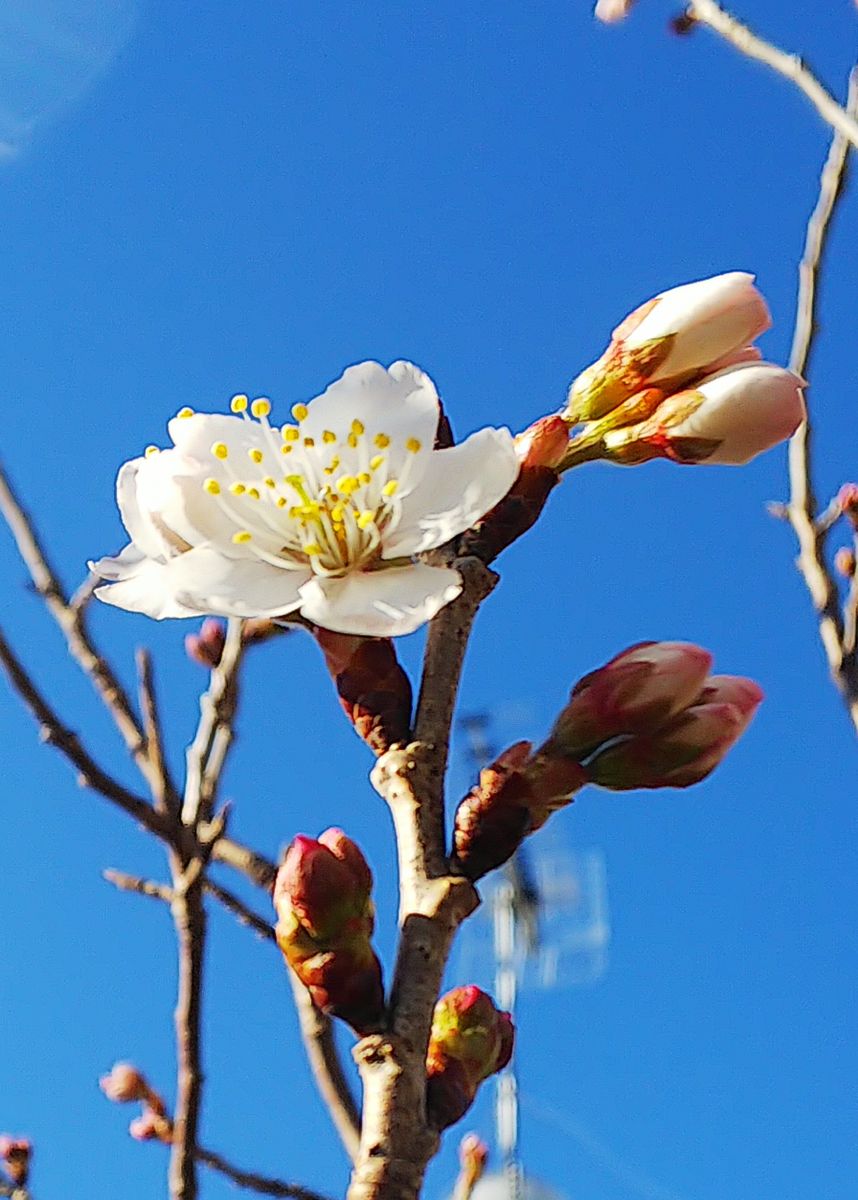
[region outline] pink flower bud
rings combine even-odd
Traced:
[[[843,515],[848,519],[853,528],[858,529],[858,484],[850,482],[843,485],[838,493],[837,502]]]
[[[772,324],[766,303],[754,285],[752,274],[732,272],[670,289],[639,307],[615,329],[610,345],[599,360],[575,379],[569,394],[569,418],[575,421],[590,421],[602,417],[642,388],[652,385],[668,392],[705,373],[726,356],[742,350]]]
[[[595,17],[605,23],[616,23],[623,20],[629,13],[635,0],[598,0],[594,13]]]
[[[143,1075],[131,1063],[119,1062],[114,1065],[109,1074],[101,1077],[99,1081],[100,1088],[109,1100],[119,1103],[142,1101],[146,1099],[149,1093],[149,1087]]]
[[[477,1182],[483,1174],[488,1161],[489,1151],[488,1145],[476,1134],[472,1132],[463,1137],[459,1146],[459,1160],[463,1171],[473,1183]]]
[[[522,433],[516,436],[515,449],[523,468],[538,467],[556,468],[560,466],[569,446],[569,424],[558,415],[549,415],[538,420]]]
[[[474,985],[452,989],[435,1006],[427,1056],[427,1101],[430,1117],[437,1128],[444,1128],[458,1120],[472,1103],[480,1083],[507,1065],[513,1051],[514,1029],[509,1014],[498,1010],[489,996]]]
[[[172,1142],[173,1134],[172,1124],[165,1116],[146,1106],[140,1116],[131,1121],[129,1125],[129,1134],[137,1141],[151,1141],[156,1140],[168,1145]]]
[[[714,769],[745,730],[762,698],[762,692],[752,681],[735,677],[713,677],[698,701],[653,734],[632,737],[611,745],[596,754],[586,767],[592,782],[612,790],[667,787],[687,787],[701,781]]]
[[[372,878],[370,870],[359,848],[339,830],[330,829],[318,841],[300,834],[289,846],[275,883],[274,902],[279,911],[281,903],[285,903],[312,937],[328,937],[357,922],[356,929],[367,915]],[[330,841],[336,846],[337,853],[331,848]]]
[[[846,547],[842,547],[836,552],[834,562],[835,568],[840,575],[849,580],[855,574],[856,566],[856,557],[853,549]]]
[[[219,664],[222,656],[225,643],[225,630],[223,625],[218,619],[208,618],[202,624],[198,633],[187,635],[185,639],[185,649],[188,657],[205,668],[214,670]]]
[[[696,645],[680,642],[643,642],[624,650],[599,669],[582,678],[573,688],[569,703],[561,714],[543,751],[581,757],[613,738],[622,735],[648,733],[658,728],[692,702],[702,689],[712,662],[711,654]]]
[[[28,1179],[33,1151],[32,1143],[29,1139],[3,1134],[0,1138],[0,1159],[10,1180],[16,1185],[23,1186]]]

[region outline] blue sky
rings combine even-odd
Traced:
[[[733,268],[756,271],[776,321],[762,346],[775,362],[788,356],[798,256],[829,134],[800,96],[704,33],[683,41],[665,34],[671,4],[646,0],[622,28],[597,27],[585,0],[520,3],[273,3],[51,3],[7,5],[0,23],[0,139],[4,416],[2,457],[36,516],[66,580],[78,583],[88,557],[115,550],[123,540],[111,493],[118,463],[162,438],[165,420],[183,405],[220,410],[236,390],[271,395],[277,412],[320,391],[353,360],[411,358],[434,376],[459,435],[489,423],[520,428],[560,403],[570,378],[600,352],[613,323],[662,287]],[[745,469],[583,468],[565,481],[538,527],[500,562],[504,581],[480,616],[464,682],[463,707],[497,710],[499,738],[541,736],[577,677],[638,638],[692,638],[715,652],[717,669],[759,679],[768,697],[749,734],[711,781],[689,792],[615,796],[588,791],[555,822],[559,838],[605,854],[613,927],[609,969],[593,987],[525,995],[520,1028],[524,1164],[571,1200],[848,1200],[856,1188],[856,996],[854,738],[828,681],[788,530],[765,515],[765,502],[785,496],[785,452],[780,448]],[[163,1152],[128,1139],[125,1115],[99,1097],[95,1079],[117,1058],[133,1058],[167,1091],[172,1087],[173,938],[168,915],[152,902],[112,893],[99,874],[107,865],[163,878],[159,850],[75,782],[4,686],[0,693],[3,826],[0,1126],[35,1138],[39,1200],[81,1193],[145,1200],[163,1191]],[[366,781],[368,754],[341,719],[314,647],[298,635],[253,656],[228,784],[238,834],[272,854],[295,834],[341,823],[366,849],[378,873],[379,946],[390,962],[395,916],[389,819]],[[213,912],[204,1140],[243,1163],[340,1194],[347,1166],[308,1082],[281,963],[220,912]],[[833,231],[812,380],[820,490],[825,497],[857,472],[854,418],[858,199],[848,195]],[[0,535],[4,622],[66,717],[131,781],[111,731],[26,584],[9,538]],[[839,93],[858,44],[858,14],[850,1],[741,0],[744,17],[802,53]],[[183,623],[156,624],[107,609],[94,614],[99,634],[130,681],[134,646],[145,641],[157,654],[175,764],[191,734],[202,673],[182,656]],[[429,1177],[427,1196],[441,1198],[454,1172],[454,1135]],[[400,647],[410,667],[419,662],[419,634]],[[221,1180],[206,1178],[210,1200],[234,1194]],[[490,1130],[485,1098],[468,1126]],[[468,775],[459,749],[453,777],[463,791]]]

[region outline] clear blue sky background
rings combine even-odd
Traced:
[[[3,458],[31,506],[67,581],[79,582],[86,557],[117,549],[123,538],[111,495],[117,464],[163,436],[164,420],[182,405],[219,409],[236,390],[272,395],[278,410],[314,394],[353,360],[413,358],[435,377],[459,435],[490,422],[518,428],[559,404],[572,375],[600,352],[615,321],[662,287],[732,268],[756,270],[777,322],[763,346],[776,362],[788,355],[798,256],[829,134],[801,97],[703,32],[684,42],[665,34],[671,3],[647,0],[622,28],[597,26],[586,0],[332,3],[7,0],[0,21]],[[502,560],[503,584],[480,616],[463,688],[466,708],[496,707],[506,739],[544,734],[573,680],[634,639],[693,638],[715,651],[718,669],[758,678],[768,698],[748,736],[710,782],[690,792],[619,796],[587,792],[556,822],[567,843],[605,852],[614,930],[609,971],[594,987],[524,998],[520,1039],[526,1166],[573,1200],[850,1200],[858,1177],[855,740],[829,684],[788,529],[766,516],[765,502],[785,496],[785,451],[779,449],[745,469],[585,468],[566,480],[537,529]],[[114,893],[99,877],[107,865],[163,878],[159,849],[75,782],[4,685],[1,692],[2,861],[0,1126],[36,1139],[38,1200],[163,1195],[164,1151],[128,1139],[126,1114],[101,1099],[95,1080],[116,1058],[131,1058],[171,1091],[174,944],[168,914],[152,902]],[[253,656],[230,778],[237,834],[273,855],[294,833],[342,823],[365,847],[379,875],[379,945],[390,961],[395,919],[391,834],[386,812],[367,784],[368,754],[342,720],[313,645],[298,635]],[[215,910],[206,1019],[204,1140],[245,1164],[341,1194],[347,1165],[308,1082],[281,962]],[[812,382],[821,493],[858,473],[855,431],[858,196],[844,201],[831,247]],[[26,583],[9,538],[0,532],[3,621],[65,716],[131,782],[115,737]],[[785,45],[801,50],[839,93],[858,46],[858,14],[850,0],[741,0],[742,14]],[[129,682],[135,644],[156,650],[175,764],[192,732],[202,672],[181,653],[187,623],[156,624],[104,608],[93,617]],[[455,1133],[427,1185],[430,1200],[443,1196],[453,1171]],[[227,1183],[206,1177],[205,1197],[233,1195]],[[409,665],[419,661],[419,634],[401,646]],[[485,1102],[470,1123],[489,1132]]]

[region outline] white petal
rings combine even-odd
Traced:
[[[350,367],[318,397],[309,403],[309,415],[302,423],[302,431],[315,439],[318,447],[323,431],[329,430],[335,433],[339,441],[344,442],[351,430],[353,420],[363,423],[368,447],[376,434],[385,433],[391,440],[392,462],[401,462],[407,438],[415,438],[426,451],[433,446],[439,415],[439,400],[433,381],[415,365],[401,361],[395,362],[387,369],[372,360]]]
[[[217,461],[212,454],[211,448],[214,443],[221,442],[227,444],[233,454],[245,461],[246,451],[256,447],[265,449],[263,431],[259,424],[238,416],[222,414],[197,413],[189,417],[175,417],[168,424],[168,429],[175,446],[186,455],[197,459],[200,463],[216,465]]]
[[[301,589],[301,614],[309,620],[332,631],[369,636],[390,637],[408,634],[429,620],[461,592],[461,578],[455,570],[414,563],[407,567],[383,569],[369,572],[356,571],[338,579],[314,579]]]
[[[272,617],[292,611],[300,604],[299,589],[311,574],[282,570],[258,561],[229,559],[209,548],[201,548],[176,556],[164,564],[134,557],[126,551],[116,559],[104,559],[92,566],[92,570],[108,579],[118,580],[96,590],[99,598],[118,607],[143,613],[156,618],[213,615],[244,617]]]
[[[506,495],[517,478],[519,467],[514,441],[507,429],[483,429],[472,435],[461,444],[448,449],[436,451],[431,455],[420,484],[402,500],[399,520],[394,530],[384,539],[383,558],[392,558],[415,554],[440,546],[470,527]]]
[[[168,557],[175,549],[156,526],[147,512],[140,507],[137,494],[137,481],[141,469],[145,469],[146,459],[141,457],[127,462],[120,468],[116,483],[116,498],[124,526],[132,539],[143,555],[155,559]]]

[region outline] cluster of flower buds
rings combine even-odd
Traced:
[[[371,897],[372,873],[361,851],[341,830],[331,828],[315,839],[298,835],[289,847],[276,878],[273,898],[278,917],[276,938],[289,966],[308,989],[318,1009],[347,1021],[360,1036],[378,1029],[384,1017],[384,1000],[381,967],[370,941],[374,925],[374,908]]]
[[[459,1120],[470,1107],[482,1082],[505,1067],[512,1056],[515,1034],[510,1015],[497,1009],[489,996],[474,985],[455,988],[442,997],[435,1006],[427,1055],[427,1109],[430,1121],[436,1128],[443,1129]]]
[[[116,1103],[141,1103],[141,1114],[130,1122],[129,1131],[132,1137],[139,1141],[156,1140],[169,1145],[173,1138],[173,1125],[168,1115],[166,1105],[160,1094],[153,1089],[144,1075],[132,1063],[120,1062],[114,1065],[110,1072],[99,1079],[99,1086],[107,1098]]]
[[[742,464],[791,435],[804,418],[803,380],[789,370],[761,361],[761,353],[751,343],[771,325],[769,310],[748,273],[732,272],[668,290],[639,307],[618,326],[605,353],[577,377],[570,389],[565,417],[572,426],[585,426],[573,442],[564,466],[593,457],[632,466],[660,456],[682,463]]]
[[[509,859],[525,836],[542,826],[552,812],[570,802],[576,791],[589,782],[611,790],[689,786],[702,780],[713,770],[746,728],[763,696],[758,686],[746,678],[710,675],[712,656],[697,645],[675,642],[647,642],[632,646],[577,683],[547,740],[534,752],[528,741],[511,746],[494,764],[481,772],[479,783],[460,804],[455,817],[454,848],[459,869],[475,880]]]
[[[13,1185],[17,1187],[23,1187],[28,1181],[33,1151],[32,1144],[29,1139],[2,1134],[0,1138],[0,1161],[6,1174]]]
[[[342,634],[316,627],[315,634],[336,687],[342,708],[358,734],[378,756],[395,744],[410,740],[412,693],[410,681],[399,663],[392,639]]]

